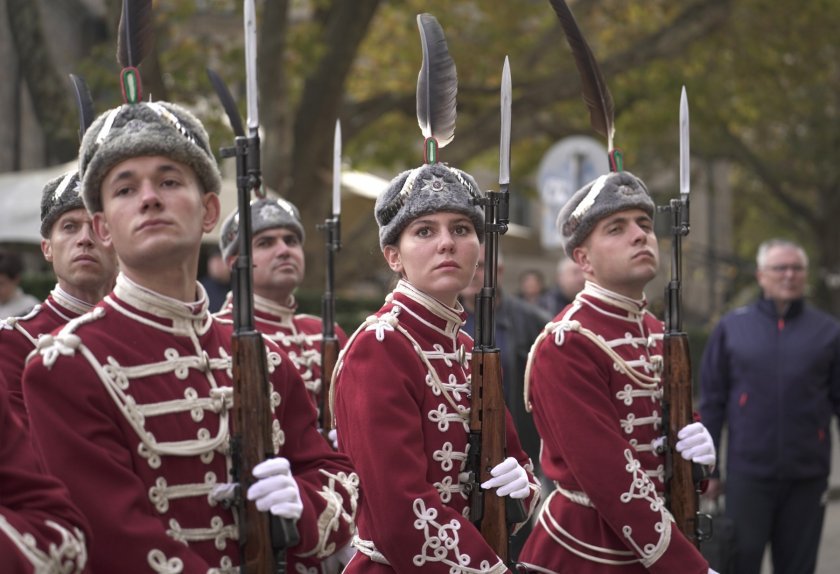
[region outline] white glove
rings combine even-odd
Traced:
[[[255,501],[258,511],[269,511],[275,516],[292,519],[299,519],[302,514],[303,506],[298,485],[291,473],[289,460],[282,457],[276,457],[262,462],[253,468],[253,476],[259,480],[248,489],[247,496],[249,500]]]
[[[695,422],[687,425],[680,430],[677,435],[678,441],[675,446],[676,450],[680,453],[684,459],[708,466],[714,466],[716,461],[716,455],[713,441],[707,429],[699,422]]]
[[[501,497],[509,495],[512,498],[520,499],[528,496],[530,490],[528,476],[524,468],[523,468],[514,457],[509,457],[497,465],[490,471],[492,478],[481,484],[483,489],[497,488],[496,494]]]
[[[334,450],[338,452],[338,440],[337,429],[333,428],[328,433],[328,438]]]
[[[710,568],[709,567],[708,574],[719,574],[718,572]]]

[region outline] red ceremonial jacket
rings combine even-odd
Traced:
[[[21,385],[21,380],[27,357],[34,350],[39,337],[43,334],[47,334],[94,307],[68,294],[57,284],[46,300],[35,306],[27,315],[20,317],[10,317],[0,322],[0,371],[5,377],[9,387],[9,400],[12,410],[20,419],[25,428],[28,428],[28,418]]]
[[[290,306],[281,305],[258,295],[254,295],[254,313],[256,329],[280,346],[296,366],[316,407],[320,408],[322,381],[321,348],[322,338],[322,318],[306,314],[296,314],[297,304],[294,300]],[[229,293],[224,308],[215,315],[221,320],[232,322],[233,318],[232,298]],[[336,324],[335,333],[338,340],[339,348],[343,348],[347,340],[347,334]]]
[[[345,574],[364,572],[411,572],[459,574],[507,572],[507,568],[469,520],[469,500],[458,474],[465,470],[470,408],[470,358],[474,340],[460,330],[464,317],[463,309],[453,309],[420,292],[406,282],[401,280],[382,308],[358,329],[340,356],[334,379],[333,398],[340,451],[347,453],[356,468],[366,494],[359,510],[356,554],[345,570]],[[539,498],[539,483],[532,475],[532,465],[520,445],[509,413],[507,417],[507,452],[529,470],[532,492],[525,502],[531,514]]]
[[[87,552],[86,539],[87,523],[71,502],[66,488],[57,480],[41,471],[42,464],[35,454],[26,431],[22,428],[17,416],[12,414],[5,390],[0,393],[0,549],[1,571],[8,574],[53,573],[86,573]]]
[[[536,524],[520,556],[520,561],[544,574],[559,573],[590,574],[614,573],[707,574],[708,564],[695,547],[677,529],[661,495],[664,488],[664,458],[654,451],[653,442],[663,434],[660,375],[662,370],[662,323],[645,309],[645,301],[632,300],[587,282],[585,289],[545,329],[531,350],[526,378],[525,402],[531,405],[542,443],[541,465],[546,477],[557,486],[547,499]]]
[[[67,484],[73,497],[92,526],[91,565],[96,573],[232,574],[238,571],[238,531],[232,511],[209,496],[217,484],[230,482],[229,417],[233,397],[231,374],[231,327],[211,318],[201,286],[197,286],[201,298],[192,306],[147,290],[120,275],[114,291],[89,313],[69,322],[63,329],[38,341],[38,355],[31,358],[24,373],[24,387],[34,442],[42,449],[48,468]],[[297,524],[301,542],[289,550],[289,571],[294,572],[297,559],[327,556],[350,541],[359,483],[346,457],[332,451],[317,431],[315,412],[294,366],[275,344],[265,342],[275,416],[273,436],[276,455],[288,458],[305,508]]]

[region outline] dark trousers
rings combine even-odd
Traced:
[[[736,550],[735,571],[739,574],[759,574],[766,545],[770,543],[774,574],[814,574],[825,511],[827,487],[827,477],[802,480],[763,480],[730,474],[726,480],[726,514],[734,521]]]

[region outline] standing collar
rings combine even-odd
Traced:
[[[261,314],[270,316],[271,320],[279,322],[281,326],[291,327],[293,323],[293,319],[298,306],[294,296],[290,296],[290,304],[286,305],[280,304],[270,299],[254,294],[254,307],[256,312]]]
[[[158,319],[169,320],[176,329],[185,323],[204,325],[204,328],[199,327],[200,332],[204,330],[211,320],[211,316],[208,312],[208,302],[205,291],[202,285],[196,281],[197,300],[193,302],[185,302],[153,291],[134,282],[122,273],[118,274],[113,293],[119,301],[125,302],[138,310],[151,315]],[[113,306],[123,311],[117,302],[108,296],[107,301]]]
[[[591,304],[604,303],[625,313],[628,318],[637,318],[646,312],[647,304],[646,295],[639,299],[635,299],[625,296],[604,288],[591,281],[586,281],[583,290],[576,295],[576,300],[580,300]]]
[[[435,329],[451,337],[457,336],[459,330],[464,321],[466,314],[460,302],[456,302],[456,307],[450,307],[439,300],[419,290],[406,280],[401,279],[386,300],[404,309],[422,321],[429,324]],[[425,309],[429,313],[417,314],[420,308]]]
[[[75,297],[66,292],[59,284],[56,284],[53,290],[51,291],[50,296],[55,303],[66,310],[77,315],[84,314],[93,308],[94,304],[89,303]]]

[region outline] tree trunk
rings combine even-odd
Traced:
[[[68,80],[59,73],[53,63],[49,53],[42,29],[41,18],[37,3],[30,0],[6,0],[8,20],[20,70],[28,88],[35,113],[45,137],[45,163],[51,164],[69,161],[76,157],[78,149],[78,139],[73,126],[74,115],[69,94]]]

